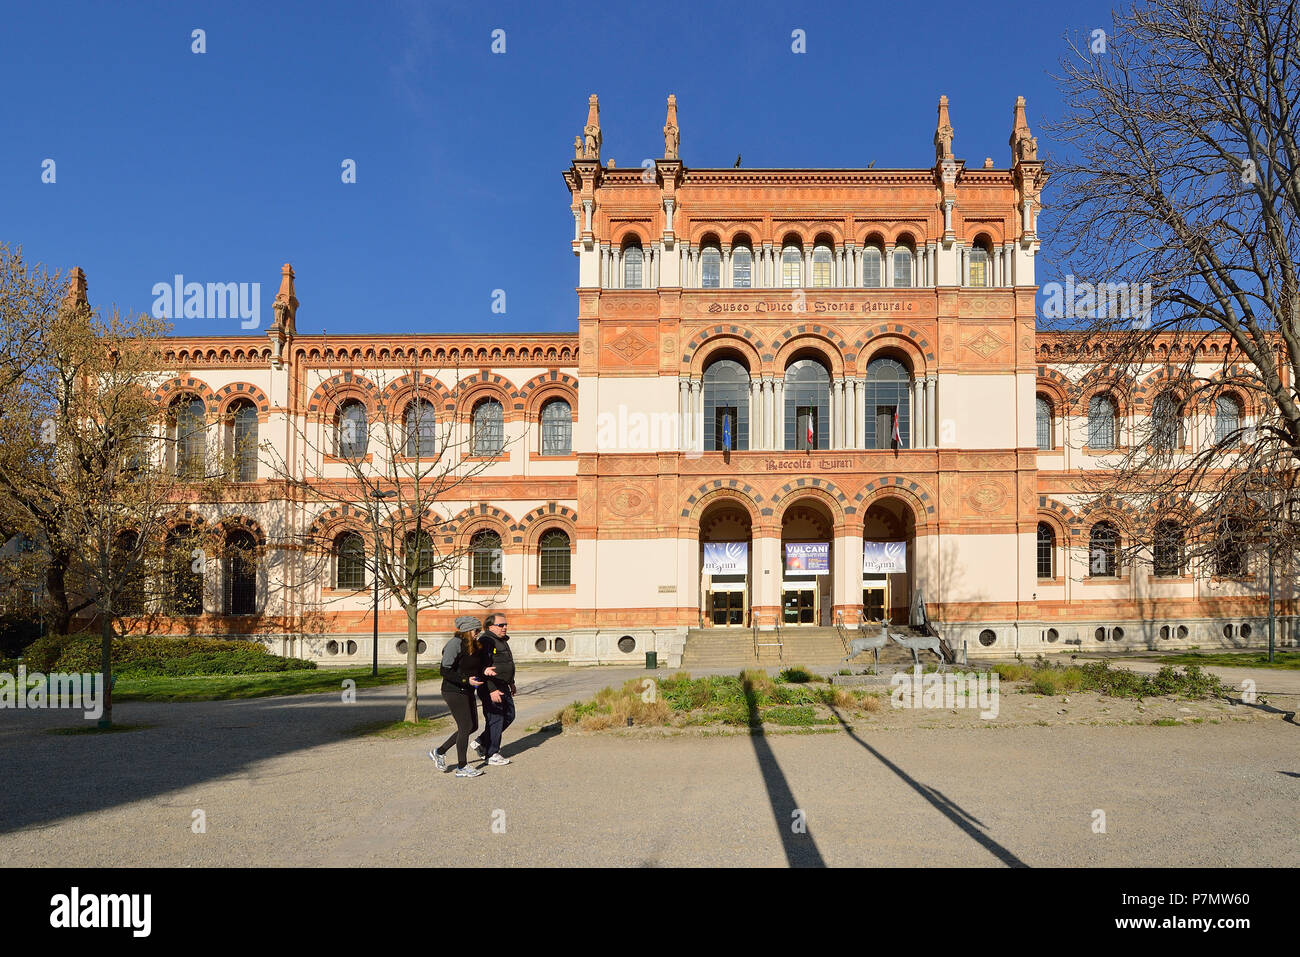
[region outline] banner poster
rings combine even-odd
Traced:
[[[704,572],[711,575],[728,574],[747,574],[748,542],[705,542],[704,547]]]
[[[785,571],[820,575],[829,573],[829,542],[797,543],[787,542],[785,544],[786,558]]]
[[[899,573],[906,572],[906,542],[864,542],[863,570],[864,574]]]

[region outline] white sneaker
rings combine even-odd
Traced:
[[[470,746],[476,754],[482,755],[484,750],[482,745],[477,738],[470,741]]]
[[[480,769],[467,765],[457,769],[454,773],[454,777],[473,777],[482,775],[484,772]]]
[[[502,766],[510,764],[511,760],[498,753],[493,755],[487,760],[487,764],[494,766]]]
[[[435,750],[430,750],[429,755],[434,761],[438,769],[443,772],[447,772],[448,768],[444,755],[439,753]]]

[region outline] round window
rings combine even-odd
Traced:
[[[560,637],[554,638],[553,649],[557,652],[561,652],[565,651],[567,644],[564,638]]]
[[[1106,641],[1106,631],[1104,627],[1098,627],[1094,634],[1095,640],[1100,641]]]
[[[1059,632],[1053,628],[1047,630],[1047,639],[1049,643],[1055,643],[1059,638]]]
[[[346,653],[349,655],[353,655],[357,653],[358,647],[356,641],[352,640],[348,640],[346,644]]]
[[[328,654],[335,655],[339,653],[339,646],[338,642],[334,640],[330,640],[327,644],[325,649]]]
[[[986,647],[991,646],[996,642],[996,633],[990,629],[985,629],[981,631],[979,638],[980,644]]]
[[[547,647],[545,638],[538,638],[535,643],[535,650],[540,653],[545,652]]]
[[[618,647],[621,652],[626,653],[632,653],[636,647],[636,643],[633,637],[629,635],[623,635],[618,642]]]

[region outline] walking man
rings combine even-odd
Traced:
[[[510,764],[510,760],[500,753],[502,734],[515,719],[514,692],[515,665],[509,643],[508,629],[505,614],[493,613],[487,617],[484,636],[486,646],[484,683],[478,690],[485,717],[485,729],[471,744],[475,751],[486,756],[488,765],[497,766]]]

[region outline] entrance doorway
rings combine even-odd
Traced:
[[[863,616],[866,621],[881,621],[885,616],[885,609],[889,607],[887,579],[863,579]]]
[[[782,589],[782,624],[816,624],[819,619],[819,589],[816,581],[785,580]]]
[[[915,571],[915,519],[911,507],[900,499],[886,496],[872,503],[865,513],[863,530],[864,552],[870,552],[872,560],[869,567],[864,553],[863,589],[863,617],[872,620],[888,618],[896,625],[908,624],[911,613],[910,605]]]
[[[748,627],[751,601],[752,562],[751,547],[751,519],[747,510],[737,502],[723,499],[713,504],[700,516],[700,624],[706,627]]]
[[[733,582],[721,582],[714,578],[706,600],[707,604],[706,615],[712,626],[741,626],[745,625],[746,587],[744,576],[738,576],[741,580]]]
[[[835,538],[833,519],[827,507],[817,499],[805,498],[791,504],[782,517],[782,624],[830,626],[834,604]]]

